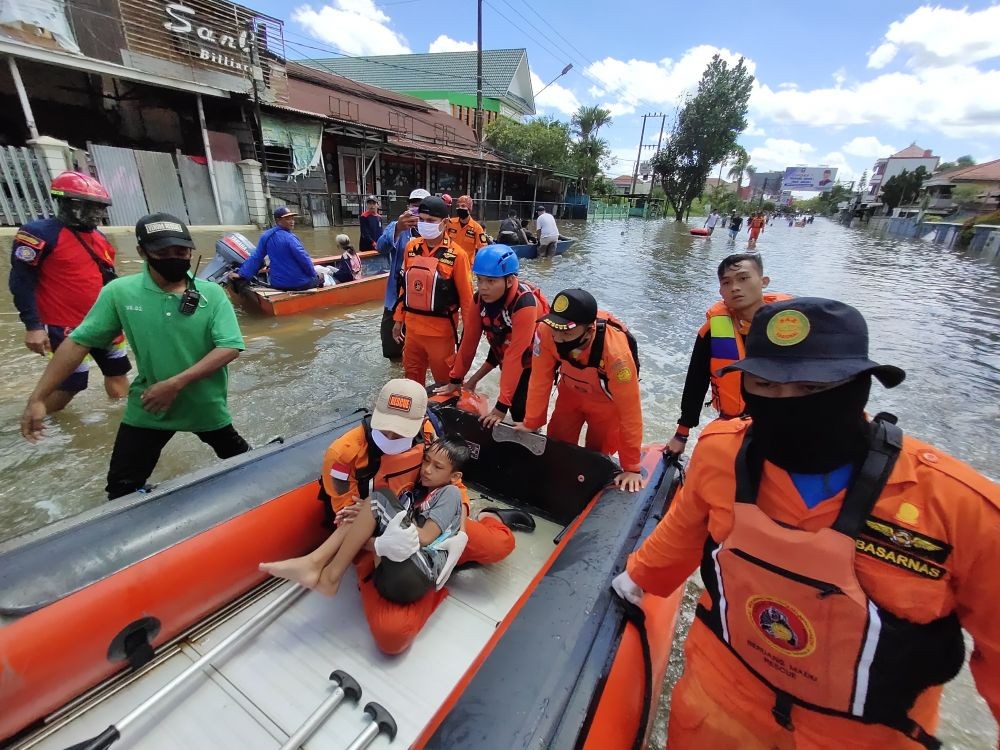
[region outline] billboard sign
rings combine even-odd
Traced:
[[[782,191],[804,191],[825,192],[831,189],[836,179],[837,169],[826,167],[787,167],[784,173],[782,184]]]
[[[777,195],[780,191],[784,172],[777,171],[771,172],[757,172],[751,175],[750,180],[750,188],[753,193],[763,192],[766,195]]]

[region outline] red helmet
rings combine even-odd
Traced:
[[[445,193],[441,195],[442,200],[445,202],[446,206],[451,207],[453,200],[451,194]]]
[[[65,171],[53,179],[49,193],[56,198],[78,199],[111,206],[111,198],[105,187],[96,179],[80,172],[72,171]]]
[[[461,195],[457,200],[457,207],[461,207],[464,206],[470,210],[473,206],[473,202],[472,198],[468,195]]]

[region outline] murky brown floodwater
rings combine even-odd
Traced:
[[[759,243],[774,290],[838,298],[854,304],[866,314],[872,333],[874,359],[904,366],[910,377],[895,392],[873,387],[872,411],[887,410],[897,414],[904,429],[949,451],[995,479],[1000,473],[1000,268],[960,253],[913,241],[876,239],[863,232],[820,220],[805,228],[769,227]],[[662,441],[672,435],[691,344],[708,305],[718,296],[714,267],[731,248],[724,236],[694,238],[672,222],[635,220],[561,224],[562,233],[579,238],[567,257],[526,263],[524,277],[539,283],[550,298],[561,288],[579,285],[592,290],[602,306],[613,311],[636,331],[642,353],[646,439]],[[255,318],[239,313],[248,349],[231,368],[231,402],[234,423],[253,445],[278,434],[289,435],[370,402],[384,380],[401,374],[401,368],[382,359],[377,336],[381,305],[282,319]],[[20,439],[17,420],[45,361],[23,348],[21,328],[8,294],[0,315],[0,466],[4,479],[0,494],[0,540],[100,504],[108,456],[122,407],[108,402],[98,381],[50,424],[48,439],[34,447]],[[973,750],[996,747],[996,728],[966,671],[948,690],[940,735],[947,746]],[[156,482],[211,463],[214,456],[191,435],[178,435],[167,447],[152,480]],[[337,229],[300,232],[314,256],[330,253]],[[119,269],[127,274],[140,269],[132,241],[123,241]],[[214,234],[196,237],[206,261],[213,254]],[[659,717],[651,747],[663,747],[665,708]],[[496,379],[488,379],[483,388],[495,395]],[[9,255],[4,251],[0,269],[5,278]],[[745,233],[736,246],[745,247]]]

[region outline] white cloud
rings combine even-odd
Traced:
[[[884,67],[894,59],[899,48],[894,44],[889,42],[884,42],[870,54],[867,64],[868,68],[879,69]]]
[[[894,146],[880,143],[877,137],[871,136],[866,136],[862,137],[856,137],[842,146],[842,151],[851,155],[875,159],[887,156],[900,150]]]
[[[626,115],[632,114],[636,111],[634,105],[626,104],[617,101],[615,102],[605,102],[600,105],[609,111],[613,117],[620,117]]]
[[[406,54],[411,52],[405,37],[391,29],[389,25],[391,18],[375,5],[373,0],[333,0],[332,4],[324,5],[317,10],[310,5],[304,5],[292,10],[291,18],[313,37],[331,44],[344,53],[352,55]]]
[[[428,50],[429,53],[470,51],[475,51],[477,47],[476,43],[455,40],[444,34],[442,34],[430,43]]]
[[[907,50],[912,56],[908,62],[915,68],[944,65],[967,64],[1000,56],[1000,3],[979,11],[971,11],[966,8],[955,9],[927,6],[920,7],[901,20],[891,23],[882,43],[869,57],[868,66],[874,68],[882,68],[894,58],[899,50]]]
[[[766,135],[765,130],[757,125],[753,120],[748,120],[747,128],[743,132],[743,136],[754,137],[762,137]]]
[[[735,64],[741,56],[729,50],[708,45],[701,45],[688,49],[677,61],[667,58],[657,61],[648,61],[632,59],[625,61],[609,57],[591,64],[586,70],[586,75],[596,84],[588,91],[594,98],[611,97],[620,112],[633,111],[638,104],[643,103],[665,108],[674,106],[683,100],[685,95],[694,91],[713,55],[717,53],[730,64]],[[747,67],[752,74],[755,66],[752,61],[746,60]]]
[[[813,164],[816,158],[813,154],[817,151],[811,144],[789,139],[783,139],[767,138],[762,145],[749,149],[752,164],[760,171],[782,170],[786,167],[801,164]]]
[[[757,116],[781,122],[786,125],[806,125],[816,127],[838,127],[880,124],[902,129],[932,129],[954,138],[981,136],[993,137],[1000,126],[1000,98],[984,94],[990,91],[1000,91],[1000,70],[982,71],[972,66],[952,65],[918,70],[911,73],[889,73],[846,87],[775,91],[766,85],[757,85],[751,99],[751,109]]]
[[[553,83],[543,90],[540,95],[536,94],[535,99],[536,110],[555,110],[566,115],[572,115],[581,105],[575,94],[570,90],[557,83]],[[533,91],[538,92],[546,85],[536,73],[531,72],[531,82]]]
[[[818,159],[818,164],[830,167],[837,168],[836,180],[842,182],[848,182],[856,180],[859,174],[853,165],[847,162],[843,154],[838,151],[833,151],[823,156]]]

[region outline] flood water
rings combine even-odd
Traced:
[[[767,227],[759,243],[772,289],[796,295],[828,296],[850,302],[864,313],[871,329],[873,358],[906,368],[908,380],[894,391],[874,385],[870,410],[897,413],[905,430],[948,451],[994,479],[1000,476],[1000,276],[998,267],[964,254],[915,241],[881,239],[820,219],[805,228]],[[717,298],[716,264],[734,248],[723,233],[707,239],[693,237],[673,221],[560,222],[561,232],[579,239],[565,257],[525,263],[523,277],[539,284],[550,298],[563,287],[581,286],[592,290],[600,304],[630,325],[640,342],[646,441],[665,441],[673,432],[690,349],[706,308]],[[380,386],[402,368],[381,358],[378,334],[380,303],[343,311],[322,311],[284,319],[255,317],[239,312],[248,350],[230,368],[230,404],[236,428],[256,446],[277,435],[289,435],[371,403]],[[123,405],[108,402],[97,376],[65,412],[50,421],[47,439],[33,447],[20,438],[18,420],[25,401],[44,367],[44,360],[23,347],[23,329],[6,294],[0,324],[0,540],[103,503],[106,466]],[[996,747],[996,729],[966,670],[948,689],[940,736],[947,746],[972,750]],[[177,435],[168,445],[151,481],[159,482],[213,462],[213,454],[191,435]],[[336,229],[299,232],[314,257],[330,253]],[[132,241],[120,241],[120,273],[140,270]],[[650,747],[663,747],[666,708],[662,708]],[[206,261],[213,255],[214,234],[195,237]],[[496,374],[483,383],[485,392],[496,395]],[[6,278],[9,255],[4,251],[0,269]],[[676,679],[680,662],[676,659],[669,679]],[[745,232],[735,247],[745,249]]]

